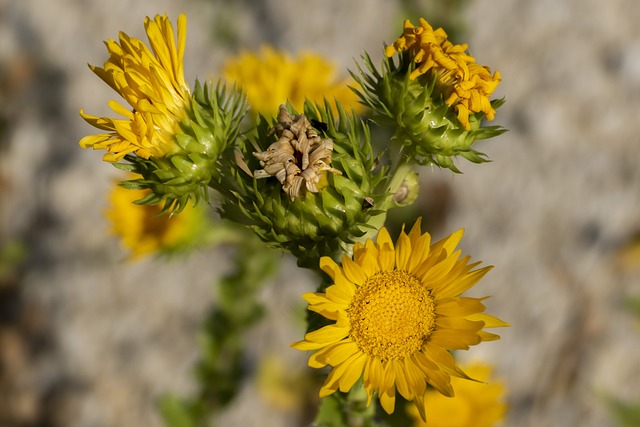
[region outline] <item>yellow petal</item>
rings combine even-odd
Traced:
[[[422,264],[428,259],[430,252],[430,243],[431,239],[429,234],[427,232],[426,234],[411,240],[412,244],[412,251],[411,260],[408,268],[408,272],[414,274],[421,264]]]
[[[392,242],[387,230],[383,227],[379,232],[376,243],[376,245],[378,248],[378,259],[381,270],[390,270],[394,269],[395,265],[395,254],[393,242]]]
[[[327,344],[337,342],[347,336],[349,332],[349,327],[341,327],[334,325],[329,325],[312,332],[307,333],[305,336],[305,340],[318,343],[322,343]]]
[[[452,350],[468,350],[470,346],[479,344],[481,341],[480,337],[477,332],[465,330],[462,331],[446,329],[436,329],[431,335],[430,340],[432,343],[441,347]]]
[[[79,141],[79,145],[83,148],[93,147],[101,144],[111,139],[111,136],[106,134],[96,134],[94,135],[89,135],[84,137]],[[100,147],[96,147],[97,150]]]
[[[366,282],[367,277],[362,268],[347,256],[345,255],[342,259],[342,267],[345,275],[347,279],[356,284],[360,285]]]
[[[485,323],[484,328],[502,327],[507,327],[511,325],[496,317],[488,314],[482,313],[479,313],[466,317],[467,319],[475,321],[481,321]]]
[[[341,379],[339,388],[341,392],[345,393],[349,391],[355,383],[362,375],[365,362],[368,356],[361,352],[357,357],[350,361],[349,365],[346,369]]]
[[[326,289],[326,297],[331,301],[340,304],[341,306],[345,306],[349,304],[352,298],[355,293],[355,286],[351,285],[346,285],[340,286],[335,284],[330,286]]]
[[[379,231],[376,240],[376,244],[380,249],[385,248],[392,251],[394,250],[394,245],[392,240],[386,228],[382,227]]]
[[[408,236],[402,231],[398,239],[395,253],[396,257],[396,269],[403,271],[408,271],[410,261],[412,252],[411,247],[411,242]]]
[[[459,295],[469,289],[473,286],[487,273],[494,267],[492,266],[488,266],[471,272],[462,278],[458,280],[453,284],[451,286],[447,286],[444,290],[438,290],[436,297],[439,298],[444,298],[453,297]]]
[[[442,261],[438,263],[432,267],[424,274],[420,277],[423,282],[429,287],[434,287],[440,281],[446,278],[446,277],[455,265],[462,251],[458,250],[448,257]]]
[[[338,271],[340,271],[340,267],[334,260],[327,256],[322,256],[319,263],[321,269],[332,279],[335,280],[335,276]]]
[[[426,381],[424,375],[418,366],[415,365],[412,358],[406,358],[403,360],[404,368],[404,372],[406,379],[408,385],[411,390],[414,397],[422,396],[426,388]]]
[[[399,393],[407,400],[413,400],[413,390],[409,386],[402,361],[392,360],[390,362],[395,372],[395,384]]]
[[[335,345],[329,353],[327,354],[326,359],[329,364],[333,366],[336,366],[344,362],[351,357],[356,354],[361,353],[358,348],[357,344],[352,341],[348,340],[349,341],[343,341]]]
[[[368,366],[368,370],[365,370],[364,379],[364,385],[368,392],[373,390],[379,388],[382,383],[383,373],[383,369],[382,364],[379,358],[375,357],[370,357]]]
[[[485,308],[481,298],[457,297],[453,297],[451,298],[441,299],[436,301],[436,312],[441,315],[448,316],[467,316],[473,314],[484,312]]]
[[[464,373],[456,363],[455,359],[451,353],[443,348],[432,343],[428,343],[423,350],[425,355],[431,360],[439,366],[442,370],[450,375],[453,375],[464,378],[467,376]]]
[[[392,414],[394,410],[395,404],[395,388],[391,388],[386,390],[386,391],[379,394],[379,399],[382,407],[388,414]]]
[[[332,369],[320,390],[320,397],[322,398],[327,396],[338,390],[341,387],[340,384],[343,380],[347,371],[350,367],[352,363],[362,355],[355,353],[352,357],[348,359],[343,363],[337,366]],[[348,378],[350,382],[351,377]],[[357,368],[357,365],[354,367]],[[360,373],[362,372],[360,369]]]
[[[316,350],[320,348],[322,348],[326,346],[326,344],[322,343],[312,342],[304,340],[300,340],[302,341],[295,342],[291,344],[290,345],[291,348],[295,348],[295,349],[303,351]]]

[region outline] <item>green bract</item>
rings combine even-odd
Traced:
[[[384,214],[377,207],[387,197],[382,180],[387,168],[375,165],[368,126],[353,113],[347,114],[341,106],[334,112],[326,100],[324,105],[305,104],[304,113],[317,127],[317,132],[333,141],[333,153],[331,166],[342,173],[327,173],[318,193],[305,191],[293,200],[289,199],[277,178],[256,179],[249,173],[262,168],[253,153],[265,150],[278,139],[268,131],[276,124],[261,117],[255,133],[239,143],[239,152],[246,167],[240,167],[237,162],[238,156],[228,153],[223,161],[223,180],[214,186],[223,194],[220,211],[222,217],[249,226],[269,245],[293,253],[301,266],[316,266],[319,256],[334,256],[343,251],[373,228],[370,224],[372,218]],[[289,104],[286,109],[293,115],[298,115]]]
[[[218,159],[225,150],[233,145],[238,136],[240,123],[246,113],[246,99],[243,93],[239,92],[234,85],[229,91],[220,81],[214,88],[206,83],[203,88],[197,81],[190,105],[185,118],[180,125],[181,131],[174,136],[181,150],[175,153],[170,153],[161,158],[153,157],[146,159],[131,155],[124,156],[130,164],[115,164],[118,168],[128,170],[143,175],[140,179],[125,181],[120,185],[132,189],[152,189],[152,194],[137,201],[138,204],[156,204],[164,201],[163,212],[180,212],[189,201],[195,204],[202,199],[208,200],[208,187],[212,180],[219,174]]]

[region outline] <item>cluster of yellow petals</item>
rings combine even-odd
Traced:
[[[190,102],[190,92],[184,78],[183,61],[186,38],[186,18],[184,14],[179,16],[177,26],[177,46],[172,25],[166,15],[145,19],[145,28],[151,46],[151,50],[140,40],[130,37],[124,33],[119,33],[119,43],[111,39],[105,42],[110,56],[102,68],[90,65],[91,70],[123,97],[130,107],[126,107],[115,101],[107,103],[114,112],[124,116],[124,119],[92,116],[81,111],[82,117],[93,126],[108,133],[91,135],[81,138],[80,145],[84,148],[105,149],[107,152],[103,159],[108,162],[117,162],[127,154],[132,153],[142,158],[161,157],[178,149],[174,138]]]
[[[441,28],[434,30],[426,20],[420,18],[420,26],[416,27],[408,20],[404,20],[403,33],[391,46],[386,46],[386,56],[390,57],[397,52],[407,51],[416,66],[409,79],[413,79],[430,71],[437,80],[437,86],[443,95],[447,105],[455,109],[459,121],[468,131],[470,128],[469,117],[470,113],[483,112],[487,120],[493,120],[495,112],[490,103],[489,98],[501,81],[501,76],[498,70],[492,75],[489,67],[479,65],[475,62],[475,58],[467,54],[468,44],[455,45],[448,40],[446,32]]]
[[[109,195],[109,207],[104,214],[109,222],[112,233],[120,238],[123,246],[131,252],[131,258],[136,259],[147,255],[161,253],[175,249],[182,243],[189,239],[195,228],[199,213],[189,205],[178,215],[161,214],[161,205],[142,205],[134,204],[134,201],[141,199],[149,194],[151,190],[133,190],[114,185]],[[134,179],[139,176],[132,174],[129,178]]]
[[[302,111],[305,99],[315,102],[323,102],[324,97],[331,101],[335,98],[346,109],[354,108],[358,112],[361,107],[354,92],[349,89],[348,85],[354,83],[349,80],[336,80],[336,66],[320,55],[308,52],[300,53],[297,57],[293,58],[285,52],[276,50],[265,45],[258,53],[246,52],[228,60],[221,71],[224,78],[231,82],[235,82],[246,91],[248,101],[253,111],[267,117],[277,117],[279,105],[289,101],[297,111]]]
[[[453,398],[445,397],[432,389],[426,390],[425,403],[428,420],[424,423],[416,409],[412,406],[408,407],[408,411],[415,421],[412,427],[494,427],[503,420],[508,407],[503,400],[505,392],[504,384],[491,380],[492,367],[486,363],[474,362],[464,366],[464,371],[477,381],[470,381],[454,377],[452,379],[452,385],[457,393]]]
[[[320,368],[329,365],[333,367],[320,391],[320,396],[325,397],[337,391],[346,392],[361,378],[370,403],[375,391],[384,410],[390,414],[394,411],[396,390],[406,399],[414,402],[421,416],[425,420],[425,398],[428,384],[444,396],[453,396],[451,376],[468,378],[456,363],[449,350],[464,350],[483,341],[499,339],[498,335],[487,332],[482,328],[508,326],[502,320],[484,313],[483,298],[460,297],[461,293],[472,287],[492,267],[475,268],[480,262],[469,263],[470,256],[461,257],[461,251],[455,249],[462,236],[462,230],[431,245],[430,234],[421,232],[419,219],[408,234],[402,231],[395,247],[385,227],[381,229],[375,243],[371,240],[354,246],[353,257],[343,256],[341,266],[328,257],[320,259],[320,266],[334,281],[323,293],[308,293],[303,296],[309,304],[308,309],[336,322],[305,335],[304,340],[293,344],[294,349],[316,351],[310,356],[309,367]]]

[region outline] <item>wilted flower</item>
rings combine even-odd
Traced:
[[[253,153],[260,161],[260,165],[264,168],[252,172],[256,179],[272,177],[276,177],[289,197],[293,200],[301,194],[303,182],[305,190],[316,194],[319,190],[318,185],[323,177],[326,184],[325,172],[329,172],[341,175],[340,171],[331,167],[333,141],[329,138],[321,138],[308,120],[305,115],[292,116],[282,104],[278,118],[278,123],[270,132],[277,136],[278,140],[269,146],[266,151]]]
[[[379,185],[385,176],[385,168],[375,166],[368,127],[354,114],[348,116],[340,106],[336,115],[328,104],[315,106],[307,102],[304,114],[299,114],[289,106],[279,114],[279,121],[268,123],[263,117],[255,134],[241,144],[235,156],[223,159],[223,179],[216,188],[223,194],[221,201],[221,216],[250,227],[268,244],[293,253],[302,266],[317,265],[318,256],[338,253],[346,249],[373,227],[369,223],[372,217],[383,213],[371,208],[387,196]]]

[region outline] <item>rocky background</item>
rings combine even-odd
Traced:
[[[117,171],[100,160],[102,153],[79,149],[76,141],[93,130],[78,117],[80,107],[97,115],[109,113],[105,102],[115,96],[85,65],[102,63],[107,56],[102,41],[116,36],[119,30],[144,39],[143,17],[166,11],[173,19],[184,10],[189,20],[186,65],[187,81],[214,76],[226,56],[267,43],[295,52],[307,48],[331,57],[344,70],[363,49],[379,54],[382,41],[391,42],[399,33],[403,15],[397,2],[387,0],[315,1],[273,0],[201,1],[0,0],[0,427],[47,426],[53,427],[162,426],[156,407],[157,397],[170,392],[182,397],[195,390],[190,370],[199,356],[195,342],[204,315],[214,300],[213,282],[227,270],[229,255],[225,248],[203,249],[183,259],[127,262],[118,242],[108,234],[103,214],[106,194]],[[605,395],[640,403],[640,331],[637,318],[624,308],[627,298],[640,296],[640,256],[632,253],[640,232],[640,45],[640,3],[634,0],[470,0],[461,15],[472,52],[479,62],[500,70],[504,78],[496,95],[508,98],[495,121],[511,131],[481,146],[494,162],[482,165],[460,163],[464,176],[425,168],[422,195],[416,213],[431,219],[433,233],[440,236],[465,226],[464,251],[496,267],[473,292],[491,296],[488,311],[512,323],[499,341],[482,345],[462,356],[490,361],[508,389],[509,415],[504,427],[616,426],[605,404]],[[315,285],[285,257],[283,270],[260,294],[271,310],[263,323],[251,332],[252,355],[274,352],[288,362],[303,366],[305,356],[287,347],[304,332],[295,312],[304,307],[299,295]],[[269,406],[249,379],[239,396],[218,422],[225,426],[296,426],[292,414]]]

